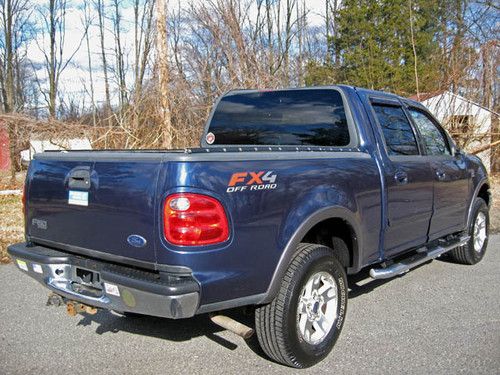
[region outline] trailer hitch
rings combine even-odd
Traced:
[[[95,315],[97,312],[97,308],[95,307],[86,305],[78,302],[72,301],[67,301],[66,304],[66,309],[67,313],[71,316],[75,316],[80,313],[87,313],[91,315]]]
[[[75,316],[80,313],[86,313],[94,316],[97,312],[97,308],[92,306],[86,305],[82,303],[74,301],[69,300],[55,293],[50,293],[46,305],[49,306],[54,306],[58,307],[61,306],[66,305],[66,309],[67,313],[71,316]]]

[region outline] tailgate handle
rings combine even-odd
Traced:
[[[69,177],[68,186],[71,189],[75,188],[78,189],[86,189],[86,190],[90,188],[90,171],[88,170],[78,169],[80,170],[75,170],[71,172]]]

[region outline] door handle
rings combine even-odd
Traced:
[[[442,170],[439,169],[435,171],[437,178],[439,181],[443,181],[446,177],[446,173]]]
[[[394,176],[395,179],[398,184],[407,184],[408,182],[408,176],[406,172],[402,171],[397,171]]]

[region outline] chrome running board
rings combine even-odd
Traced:
[[[385,279],[406,273],[411,269],[428,261],[434,259],[447,252],[457,247],[465,245],[469,240],[471,236],[465,236],[460,238],[460,240],[454,243],[444,246],[439,245],[429,250],[425,247],[417,251],[417,253],[409,257],[387,267],[379,268],[372,268],[370,271],[370,276],[375,279]]]

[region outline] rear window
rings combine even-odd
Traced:
[[[300,145],[323,146],[347,146],[350,142],[349,130],[342,98],[337,90],[291,90],[260,92],[250,92],[230,94],[222,98],[216,109],[209,126],[209,133],[213,133],[213,144],[226,145]]]

